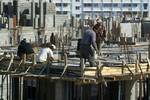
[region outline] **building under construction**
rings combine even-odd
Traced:
[[[134,45],[128,45],[126,44],[118,46],[110,45],[103,48],[103,56],[98,57],[96,61],[98,66],[92,67],[88,67],[89,65],[88,63],[84,64],[84,60],[76,57],[76,48],[72,47],[71,46],[69,50],[66,46],[64,48],[60,49],[55,53],[58,59],[51,63],[49,61],[45,64],[36,64],[34,57],[27,57],[27,59],[25,55],[22,63],[15,54],[17,50],[11,50],[8,48],[2,48],[1,53],[6,52],[0,57],[0,61],[1,87],[1,100],[43,100],[104,100],[149,100],[149,84],[150,86],[149,79],[149,67],[150,65],[148,56],[149,52],[147,43],[141,44],[142,43]]]

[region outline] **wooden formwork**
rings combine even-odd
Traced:
[[[98,99],[99,100],[125,100],[123,99],[128,100],[132,96],[126,92],[128,91],[132,91],[133,84],[138,84],[138,91],[139,95],[136,97],[140,99],[141,100],[144,96],[145,98],[149,96],[149,90],[145,88],[144,83],[148,89],[149,87],[149,80],[150,74],[149,69],[150,63],[148,58],[146,63],[140,63],[137,59],[137,62],[133,64],[126,64],[123,62],[121,66],[107,66],[98,64],[96,67],[85,67],[84,63],[84,60],[81,60],[81,64],[77,67],[71,66],[68,65],[67,55],[64,56],[65,60],[61,61],[65,64],[58,65],[48,64],[50,63],[44,64],[40,64],[28,63],[24,60],[23,63],[18,63],[20,62],[13,54],[9,57],[7,58],[6,59],[4,55],[1,59],[2,59],[0,63],[1,68],[0,69],[0,73],[3,77],[2,78],[1,89],[3,85],[3,81],[6,80],[7,86],[8,87],[10,88],[6,90],[9,91],[7,98],[7,100],[27,100],[27,97],[32,99],[39,100],[49,100],[49,98],[51,98],[50,100],[74,100],[72,99],[79,100],[92,100],[89,98],[95,98],[94,100]],[[31,84],[29,86],[30,81],[36,81],[36,86],[30,86]],[[95,96],[91,95],[93,92],[93,87],[96,87],[96,92]],[[114,96],[107,90],[115,91]],[[1,92],[1,100],[3,97],[3,91],[2,89]],[[126,89],[125,89],[127,85],[131,87]],[[63,93],[67,90],[69,92],[65,93]],[[73,93],[76,91],[75,95]],[[109,96],[112,97],[112,98],[107,97]],[[6,78],[9,77],[9,80]],[[30,94],[30,90],[32,91]],[[61,89],[61,92],[59,90]],[[68,93],[71,92],[71,94]]]

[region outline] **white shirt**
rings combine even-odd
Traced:
[[[37,62],[43,62],[47,61],[47,56],[48,54],[50,55],[48,56],[53,58],[54,56],[53,51],[49,48],[41,48],[38,55],[37,60]]]

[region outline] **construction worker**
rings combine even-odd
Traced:
[[[22,60],[24,54],[33,54],[34,52],[32,48],[32,45],[29,43],[27,43],[25,37],[20,43],[18,47],[17,54]]]
[[[95,57],[94,59],[95,50],[97,53],[98,49],[97,51],[96,38],[96,33],[93,31],[92,26],[93,25],[89,25],[88,24],[87,29],[84,33],[82,38],[80,42],[80,51],[79,49],[80,53],[80,58],[84,58],[85,60],[88,59],[90,66],[90,67],[94,67],[95,65]]]
[[[98,22],[96,23],[98,24],[94,25],[93,30],[95,31],[96,35],[96,42],[99,53],[98,51],[99,56],[100,55],[102,55],[102,49],[101,49],[104,43],[106,35],[106,31],[104,25],[103,27],[102,23]]]
[[[40,63],[44,63],[48,60],[49,61],[53,61],[54,59],[54,57],[53,50],[56,49],[56,46],[52,44],[46,43],[48,44],[43,44],[41,49],[40,50],[37,58],[37,62]]]
[[[50,38],[50,43],[55,45],[56,44],[55,37],[54,33],[52,31]]]

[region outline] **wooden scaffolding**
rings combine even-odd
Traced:
[[[150,74],[149,70],[150,62],[148,57],[146,62],[141,62],[140,57],[136,58],[136,63],[127,63],[123,60],[122,63],[117,63],[114,65],[106,65],[101,63],[101,58],[97,60],[97,67],[87,67],[84,63],[84,59],[74,58],[69,58],[65,52],[63,59],[58,62],[49,63],[43,64],[35,64],[34,60],[29,60],[33,62],[26,61],[25,58],[20,64],[20,60],[15,56],[13,51],[4,51],[10,54],[10,56],[4,55],[0,57],[0,62],[1,88],[0,99],[3,100],[4,98],[4,91],[6,95],[5,100],[25,100],[29,99],[34,100],[48,100],[132,100],[136,99],[141,100],[146,100],[150,97],[150,93],[149,89],[150,85],[150,78],[149,80]],[[70,64],[73,60],[74,64]],[[134,88],[133,87],[137,87],[137,90]],[[5,85],[5,91],[3,90]],[[136,90],[137,94],[134,94]],[[34,58],[34,56],[30,58]]]

